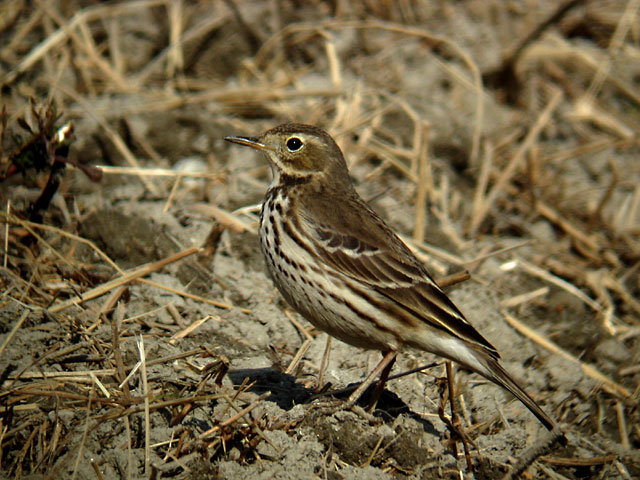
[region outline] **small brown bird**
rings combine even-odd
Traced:
[[[316,327],[351,345],[383,351],[384,358],[346,402],[351,407],[379,373],[383,385],[399,350],[410,347],[431,352],[462,364],[512,393],[550,430],[555,429],[555,423],[500,365],[498,352],[470,323],[435,282],[409,249],[354,190],[342,152],[330,135],[320,128],[301,124],[284,124],[267,131],[259,137],[224,137],[228,141],[251,147],[266,154],[274,176],[262,205],[259,233],[260,244],[272,279],[287,302]]]

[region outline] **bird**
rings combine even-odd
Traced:
[[[356,347],[381,351],[384,357],[346,401],[347,406],[353,406],[368,386],[380,375],[378,387],[383,386],[399,351],[406,349],[423,350],[456,362],[502,387],[519,399],[548,430],[554,430],[558,425],[518,384],[500,364],[500,355],[495,347],[477,331],[431,276],[407,246],[355,190],[342,151],[332,137],[323,129],[307,124],[287,123],[268,130],[257,137],[227,136],[224,140],[260,151],[267,157],[272,173],[272,179],[261,207],[259,231],[259,242],[271,279],[287,303],[317,328],[340,340]]]

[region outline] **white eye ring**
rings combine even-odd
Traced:
[[[304,144],[302,140],[298,137],[293,136],[289,138],[286,142],[286,146],[289,151],[292,152],[296,151],[303,147]]]

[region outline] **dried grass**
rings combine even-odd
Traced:
[[[632,77],[623,66],[640,58],[637,42],[639,0],[629,0],[622,9],[606,6],[588,11],[593,21],[612,30],[607,47],[590,48],[555,31],[539,38],[523,51],[519,69],[530,77],[517,110],[521,120],[498,133],[486,126],[493,121],[486,111],[497,95],[482,84],[481,67],[454,36],[418,27],[422,2],[383,2],[375,14],[360,20],[328,16],[288,24],[276,1],[244,6],[232,1],[212,7],[186,2],[141,0],[82,8],[72,15],[56,2],[35,2],[37,7],[1,27],[9,41],[0,52],[4,65],[12,66],[1,74],[9,126],[29,110],[28,96],[52,100],[67,116],[96,123],[102,140],[124,166],[102,166],[106,176],[135,176],[151,198],[168,198],[165,210],[173,208],[190,177],[224,184],[221,195],[188,204],[188,212],[213,218],[224,229],[255,234],[256,207],[232,205],[219,200],[240,184],[231,182],[215,150],[209,159],[220,171],[189,173],[170,170],[151,139],[122,126],[131,120],[201,109],[216,128],[251,132],[287,117],[327,125],[345,148],[351,167],[375,160],[363,182],[394,174],[401,176],[413,201],[413,237],[405,239],[438,278],[464,266],[476,271],[486,260],[519,249],[511,270],[538,283],[507,292],[501,298],[507,323],[551,354],[577,364],[610,394],[609,403],[622,447],[638,443],[638,365],[626,365],[614,379],[525,324],[509,312],[532,304],[546,309],[549,291],[567,291],[589,309],[587,316],[612,338],[638,346],[640,318],[637,281],[640,262],[640,168],[631,166],[629,171],[609,159],[610,180],[585,208],[557,193],[552,172],[563,171],[563,165],[608,152],[637,156],[639,121],[636,114],[640,99]],[[177,324],[164,326],[152,321],[157,309],[126,317],[126,293],[137,284],[159,289],[220,309],[233,309],[233,304],[164,285],[144,277],[191,260],[187,257],[203,251],[194,245],[145,265],[126,269],[76,230],[91,208],[75,204],[64,215],[70,222],[33,223],[24,219],[4,192],[0,308],[15,312],[0,349],[2,358],[23,328],[39,316],[49,317],[82,340],[68,348],[52,347],[13,371],[6,364],[0,395],[0,465],[13,478],[53,468],[65,449],[75,448],[75,478],[88,434],[102,425],[126,425],[127,478],[138,476],[133,453],[132,420],[143,417],[145,475],[174,471],[189,472],[188,461],[203,452],[224,451],[227,442],[246,442],[252,455],[268,425],[250,415],[268,396],[249,394],[250,384],[223,387],[219,376],[208,394],[201,390],[215,375],[203,370],[200,384],[189,377],[179,398],[165,399],[171,392],[162,379],[149,374],[149,368],[213,355],[204,348],[162,358],[144,349],[148,338],[161,338],[173,346],[217,316],[202,316],[190,323],[174,307],[166,306]],[[459,97],[470,96],[466,179],[474,182],[467,198],[456,197],[453,172],[431,152],[435,126],[415,98],[415,92],[385,82],[398,66],[392,58],[388,71],[368,73],[367,52],[348,63],[344,50],[345,32],[375,41],[372,32],[392,45],[410,45],[438,67]],[[176,430],[166,442],[150,443],[152,413],[171,410],[178,423],[197,406],[215,399],[228,405],[229,414],[213,417],[208,431]],[[160,17],[166,34],[138,69],[130,68],[125,42],[126,16]],[[229,34],[230,44],[219,52],[237,48],[239,58],[227,78],[214,80],[192,73],[193,49],[206,44],[217,34]],[[526,238],[513,247],[500,244],[504,212],[547,225],[562,240],[543,245]],[[592,459],[542,457],[549,474],[564,466],[614,464],[624,478],[629,458],[607,456],[594,447]],[[300,371],[314,334],[289,315],[303,342],[286,367],[287,374]],[[556,149],[544,139],[558,130],[577,132],[575,145]],[[446,248],[428,244],[427,231],[439,228],[448,240]],[[51,368],[54,359],[70,358],[72,353],[83,357],[60,372]],[[237,182],[262,185],[262,170],[244,172]],[[130,365],[123,359],[133,337],[137,340],[139,361]],[[87,272],[96,264],[109,274],[94,278]],[[354,60],[363,61],[364,73],[353,79]],[[61,421],[60,412],[83,412],[71,421]],[[223,28],[238,22],[240,40]],[[95,333],[105,324],[111,327],[112,339]],[[330,356],[327,347],[320,369],[320,384]],[[401,127],[389,123],[394,115],[407,119]],[[364,464],[369,465],[382,445],[379,441]],[[270,29],[256,20],[267,16],[274,21]],[[370,2],[345,2],[364,11]],[[322,82],[309,82],[309,72],[322,76]],[[479,253],[479,242],[491,242],[489,249]],[[72,444],[74,430],[82,432],[78,444]],[[93,266],[79,248],[90,249]],[[134,379],[142,385],[140,391],[129,385]],[[467,6],[454,4],[445,8],[464,10]],[[144,326],[145,338],[132,326]],[[140,150],[156,161],[142,160]],[[91,464],[100,479],[100,466]]]

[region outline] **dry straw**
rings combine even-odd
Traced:
[[[638,471],[637,459],[618,453],[638,442],[638,360],[605,368],[586,362],[550,321],[532,329],[531,315],[560,318],[548,299],[563,291],[585,308],[583,313],[566,312],[622,345],[639,345],[640,311],[636,285],[640,266],[640,171],[637,160],[639,91],[625,65],[638,64],[638,0],[629,0],[619,9],[611,2],[589,2],[582,19],[611,35],[592,44],[567,37],[560,22],[545,25],[517,50],[518,105],[496,107],[501,93],[485,87],[475,48],[464,35],[437,32],[419,2],[335,2],[335,17],[308,8],[315,16],[288,24],[281,2],[175,2],[164,0],[134,0],[64,12],[64,2],[39,1],[15,17],[4,11],[2,29],[8,41],[0,53],[7,70],[0,78],[10,126],[29,111],[28,95],[41,95],[86,129],[76,132],[83,141],[96,134],[113,165],[103,167],[106,182],[139,183],[143,200],[164,202],[166,214],[215,222],[205,256],[200,246],[178,245],[172,253],[140,266],[125,269],[77,229],[95,206],[83,204],[68,176],[63,178],[63,197],[41,223],[26,220],[16,207],[25,201],[2,183],[2,258],[0,306],[11,320],[0,348],[0,359],[11,358],[35,325],[54,325],[67,336],[24,352],[15,369],[3,372],[0,436],[2,468],[15,478],[52,469],[68,450],[73,477],[80,476],[89,437],[101,427],[124,428],[127,479],[138,477],[141,458],[146,476],[189,474],[193,460],[228,454],[227,445],[248,445],[242,454],[263,462],[255,445],[268,441],[267,429],[296,429],[295,419],[264,419],[261,412],[269,393],[255,394],[248,379],[235,386],[228,380],[225,359],[194,343],[204,331],[211,339],[227,314],[257,315],[261,312],[235,306],[228,298],[163,284],[149,275],[186,269],[205,276],[212,291],[229,293],[226,283],[194,260],[195,253],[211,261],[219,250],[232,255],[237,247],[223,231],[249,236],[256,233],[257,199],[265,188],[266,168],[235,169],[211,138],[204,153],[195,139],[191,146],[210,162],[210,172],[191,174],[172,170],[156,139],[181,132],[143,132],[131,126],[137,122],[191,115],[201,132],[255,133],[285,118],[325,125],[344,147],[348,162],[376,207],[378,196],[395,195],[412,220],[402,237],[445,287],[470,278],[495,289],[506,324],[539,347],[542,358],[578,365],[597,393],[584,398],[570,392],[557,411],[577,446],[572,452],[543,455],[544,448],[525,452],[513,472],[531,466],[560,479],[565,468],[596,468],[605,477],[614,467],[622,478],[630,478],[628,464]],[[453,130],[464,137],[465,171],[456,172],[437,152],[439,124],[432,122],[423,92],[408,88],[401,48],[387,57],[384,71],[376,70],[376,52],[359,52],[360,40],[410,49],[415,57],[435,66],[451,88],[435,92],[454,118],[461,107],[465,113]],[[298,335],[296,348],[281,351],[283,370],[292,375],[316,374],[320,386],[331,364],[329,342],[320,362],[308,361],[316,333],[294,315],[286,314]],[[137,70],[130,67],[125,17],[159,18],[165,29]],[[231,24],[234,32],[225,48],[239,51],[233,61],[216,52],[215,61],[236,63],[224,79],[195,74],[199,54]],[[599,172],[601,181],[582,196],[564,197],[557,177],[574,164],[594,173],[601,155],[610,157]],[[407,475],[389,455],[391,449],[380,436],[360,464]],[[483,20],[476,2],[443,3],[443,18]],[[468,414],[469,397],[456,396],[470,437],[491,430],[497,422],[479,423]],[[165,439],[153,444],[151,436],[155,417],[174,420]],[[198,429],[185,419],[195,411],[205,412],[208,428]],[[163,292],[172,299],[159,306],[147,292]],[[552,239],[533,238],[532,225],[551,232]],[[524,29],[539,21],[535,9],[526,11]],[[189,191],[185,177],[199,178],[205,187]],[[471,450],[469,459],[489,462],[482,451]],[[546,140],[572,135],[559,149]],[[584,416],[571,402],[601,414]],[[94,458],[90,470],[100,479],[102,468]],[[605,450],[612,441],[620,442],[615,456]],[[510,119],[494,129],[500,117],[488,112],[500,112]],[[443,234],[439,245],[430,244],[432,232]],[[326,461],[337,469],[341,452]],[[348,7],[358,14],[357,21],[341,11]],[[69,422],[61,412],[81,412]],[[491,263],[510,267],[496,273]],[[142,454],[134,448],[140,433]],[[516,21],[516,12],[503,16]]]

